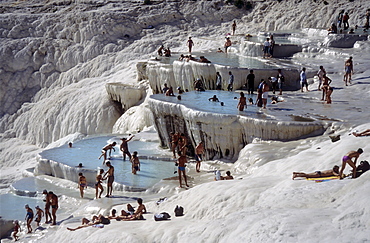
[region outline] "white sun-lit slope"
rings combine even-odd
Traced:
[[[0,141],[1,191],[5,192],[10,184],[22,176],[22,170],[36,166],[36,153],[49,144],[58,140],[54,145],[74,140],[89,134],[138,131],[153,124],[144,96],[130,95],[121,103],[130,105],[145,103],[122,114],[128,107],[111,101],[106,90],[106,83],[120,83],[151,93],[146,82],[137,83],[136,63],[154,55],[159,45],[171,46],[172,51],[185,52],[187,36],[193,36],[196,51],[214,49],[222,46],[225,34],[230,32],[232,20],[237,19],[237,34],[254,33],[260,31],[285,30],[305,28],[327,28],[335,18],[340,9],[345,9],[350,13],[350,25],[364,25],[364,13],[370,6],[370,1],[328,1],[326,6],[323,1],[272,1],[256,2],[251,11],[241,10],[225,3],[212,1],[164,2],[146,6],[139,2],[115,1],[23,1],[6,0],[0,2]],[[107,212],[114,204],[108,201],[104,204],[94,201],[79,204],[61,198],[61,204],[74,210],[74,218],[65,221],[59,226],[22,239],[23,241],[52,242],[80,241],[85,242],[316,242],[370,242],[369,173],[357,179],[318,183],[291,180],[291,171],[311,171],[328,169],[341,162],[341,157],[348,151],[362,147],[365,152],[360,158],[370,160],[370,137],[358,138],[348,135],[351,126],[359,130],[370,128],[369,120],[361,113],[360,119],[353,123],[337,124],[332,127],[341,137],[340,141],[332,144],[327,135],[288,143],[255,141],[244,148],[235,164],[227,166],[239,179],[233,181],[211,182],[200,184],[169,198],[167,202],[158,206],[152,201],[146,204],[151,213],[166,211],[172,214],[175,205],[182,205],[185,209],[186,216],[166,222],[154,222],[152,214],[146,215],[147,221],[131,222],[113,222],[103,229],[89,228],[70,233],[66,228],[79,225],[81,217],[91,217],[92,212],[85,209],[95,207]],[[370,49],[368,44],[359,43],[355,48],[335,52],[317,47],[295,57],[297,62],[315,67],[320,64],[328,65],[327,70],[337,82],[336,86],[342,88],[341,79],[344,58],[354,54],[355,66],[354,85],[334,92],[333,99],[349,105],[342,111],[349,117],[356,117],[359,111],[351,103],[355,93],[366,103],[370,101],[369,87],[370,79],[369,64]],[[204,183],[213,179],[210,173],[191,176]],[[162,194],[173,194],[174,190],[171,183],[160,190]],[[309,109],[309,102],[300,108]],[[154,189],[147,194],[158,192]]]

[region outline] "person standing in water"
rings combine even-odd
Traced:
[[[348,83],[351,84],[351,77],[353,73],[353,63],[352,56],[350,56],[345,62],[345,72],[343,81],[344,81],[346,86],[348,86],[347,82]]]
[[[253,72],[255,71],[251,70],[250,69],[250,73],[248,74],[246,78],[247,82],[246,85],[248,88],[248,94],[253,94],[254,86],[254,84],[255,76]]]
[[[196,171],[199,172],[200,172],[200,170],[202,159],[202,155],[204,152],[204,148],[202,140],[196,147],[195,150],[196,156],[195,154],[196,164]]]
[[[120,149],[123,153],[123,159],[125,162],[126,158],[126,154],[128,155],[129,159],[131,159],[131,155],[128,148],[128,142],[131,141],[134,136],[133,134],[129,139],[123,138],[121,140],[122,142],[120,146]]]
[[[82,199],[84,196],[84,189],[88,187],[87,186],[86,177],[82,175],[84,174],[80,172],[79,174],[79,178],[78,187],[80,191],[80,195]]]
[[[240,92],[240,96],[239,101],[237,107],[240,110],[238,111],[243,111],[244,109],[247,105],[246,97],[245,97],[243,92]]]
[[[226,54],[228,49],[232,44],[232,43],[229,37],[226,37],[226,39],[224,45],[225,52]]]
[[[179,180],[180,188],[182,188],[182,174],[183,176],[185,181],[185,185],[188,187],[190,186],[187,183],[187,179],[185,169],[186,165],[184,164],[187,163],[187,159],[185,155],[182,155],[181,151],[178,151],[179,158],[178,159],[178,176]]]
[[[109,160],[106,164],[109,168],[107,172],[103,175],[104,179],[108,179],[107,184],[107,192],[106,197],[108,197],[112,196],[112,192],[113,188],[112,186],[114,181],[114,167],[112,166],[110,161]]]
[[[352,151],[348,152],[344,157],[343,155],[342,162],[342,166],[339,173],[340,177],[343,178],[343,172],[345,168],[347,163],[351,166],[353,170],[353,174],[352,178],[356,178],[356,163],[359,157],[363,152],[364,151],[360,148],[356,151]],[[353,160],[352,162],[352,158],[355,158],[354,162]]]
[[[216,72],[216,90],[221,90],[222,88],[222,78],[219,72]]]
[[[103,194],[104,189],[102,185],[103,175],[104,171],[105,170],[101,169],[100,168],[99,173],[96,177],[96,182],[95,186],[96,192],[96,197],[95,197],[96,199],[101,198],[102,192]],[[99,190],[100,188],[100,192],[99,194]]]
[[[104,158],[103,164],[105,164],[105,162],[107,159],[107,153],[109,150],[109,156],[111,156],[111,150],[113,149],[114,152],[115,150],[114,146],[116,145],[116,142],[112,142],[114,143],[109,144],[102,148],[101,154],[102,153],[98,159],[100,160],[101,157],[105,157]]]
[[[176,149],[178,146],[178,142],[180,135],[179,133],[172,132],[170,133],[171,139],[171,149],[173,153],[173,158],[176,158]]]
[[[137,151],[134,151],[131,159],[132,167],[132,173],[136,175],[138,170],[139,172],[140,170],[140,163],[139,159],[137,155],[138,154]]]
[[[188,50],[191,55],[192,49],[193,45],[194,47],[194,43],[191,38],[190,36],[187,42]]]

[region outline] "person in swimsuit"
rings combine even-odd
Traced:
[[[39,206],[36,206],[36,217],[35,221],[37,224],[37,226],[39,226],[39,222],[40,224],[42,218],[44,215],[44,211],[42,209],[41,210]]]
[[[351,151],[346,154],[342,159],[342,165],[339,175],[340,173],[341,178],[343,178],[343,172],[345,168],[347,163],[353,168],[353,174],[352,178],[356,178],[356,163],[359,157],[363,152],[364,151],[360,148],[356,151]],[[352,158],[355,158],[354,162],[353,160],[352,162]]]
[[[79,178],[78,187],[80,191],[80,195],[82,199],[84,195],[84,189],[88,187],[87,186],[86,177],[82,175],[84,174],[80,172],[79,174]]]
[[[170,132],[172,133],[170,133],[171,139],[171,149],[173,153],[173,158],[177,158],[176,157],[175,151],[178,146],[179,135],[180,137],[179,133]]]
[[[33,211],[29,206],[30,205],[26,204],[25,207],[27,213],[26,214],[25,220],[26,220],[27,227],[28,231],[27,233],[31,233],[32,231],[31,223],[33,219],[34,216]]]
[[[102,185],[103,175],[104,171],[105,170],[101,169],[100,168],[99,173],[96,177],[95,190],[96,188],[96,199],[101,198],[102,192],[103,194],[104,189]],[[99,190],[100,188],[100,192],[99,194]]]
[[[232,31],[233,35],[232,33],[233,36],[235,34],[236,26],[236,22],[234,19],[232,26]]]
[[[188,188],[189,186],[189,184],[188,186],[187,181],[185,169],[186,165],[184,164],[187,163],[187,159],[185,155],[184,154],[183,156],[181,151],[178,151],[179,158],[178,159],[178,176],[179,180],[180,188],[182,188],[182,181],[181,174],[183,175],[185,182],[185,184]]]
[[[14,228],[12,236],[13,236],[14,240],[14,241],[18,241],[19,239],[17,235],[18,233],[21,229],[19,223],[19,222],[20,221],[16,220],[12,223],[14,224]]]
[[[263,108],[266,109],[266,107],[268,96],[269,87],[267,83],[266,82],[265,80],[262,88],[262,98]]]
[[[224,180],[233,180],[234,178],[231,174],[231,173],[232,172],[228,171],[226,172],[226,176],[221,176],[221,178],[219,179]]]
[[[352,57],[353,56],[349,57],[350,58],[346,60],[345,65],[345,72],[343,81],[344,81],[346,86],[348,86],[347,82],[348,83],[351,84],[351,77],[353,73],[353,62]]]
[[[218,102],[219,102],[219,100],[215,94],[214,96],[208,99],[209,101]]]
[[[132,167],[132,173],[135,174],[138,172],[136,171],[140,171],[140,163],[139,159],[137,155],[138,154],[137,151],[134,151],[134,152],[131,159]]]
[[[82,221],[82,225],[75,228],[71,228],[67,227],[68,230],[73,231],[83,228],[91,226],[98,224],[110,224],[110,222],[109,218],[107,218],[100,214],[99,216],[94,215],[91,221],[86,218],[83,218]]]
[[[328,78],[326,74],[323,74],[322,83],[322,99],[320,100],[324,100],[324,96],[325,97],[327,92],[329,89],[329,85],[330,85],[332,81],[329,77]]]
[[[114,168],[111,164],[109,160],[106,164],[109,168],[107,172],[103,175],[104,179],[108,179],[107,184],[107,192],[106,197],[108,197],[112,195],[112,193],[113,187],[112,187],[114,180]]]
[[[190,36],[187,42],[188,50],[191,55],[192,49],[193,45],[194,47],[194,43],[191,38]]]
[[[339,166],[335,165],[331,170],[320,171],[316,171],[312,173],[297,172],[293,172],[293,178],[292,176],[293,181],[296,177],[315,178],[326,177],[335,176],[339,176]]]
[[[229,37],[226,37],[224,45],[225,52],[226,54],[228,49],[232,44],[232,43]]]
[[[185,155],[186,154],[187,144],[187,139],[184,133],[181,133],[179,138],[178,141],[178,151],[179,151],[183,152],[181,153]]]
[[[202,140],[196,147],[195,149],[196,157],[195,155],[196,163],[196,171],[199,172],[200,172],[200,168],[202,160],[202,155],[204,152],[204,148]]]
[[[354,135],[356,137],[366,136],[370,136],[370,129],[366,129],[365,131],[361,132],[353,132],[352,135]]]
[[[128,148],[128,142],[131,141],[134,136],[133,134],[130,138],[126,139],[127,138],[121,138],[122,142],[120,146],[120,149],[123,153],[123,159],[125,162],[126,158],[126,154],[128,155],[129,159],[131,159],[131,155]]]
[[[109,144],[102,148],[101,154],[102,153],[98,159],[100,160],[100,158],[104,156],[104,159],[103,164],[104,166],[106,159],[107,161],[107,153],[109,150],[109,158],[111,155],[111,150],[113,149],[114,152],[115,150],[114,146],[116,145],[116,142],[112,142],[114,143]]]
[[[238,111],[243,111],[245,107],[247,107],[246,97],[245,97],[243,92],[240,92],[240,96],[239,101],[237,107],[240,110]]]
[[[49,196],[47,190],[43,190],[43,194],[45,197],[43,201],[45,202],[45,215],[46,219],[45,223],[50,223],[52,218],[50,211],[50,201]],[[50,222],[49,220],[50,218]]]
[[[50,190],[48,194],[49,196],[50,203],[52,210],[52,221],[53,219],[52,225],[56,225],[56,212],[58,209],[58,199],[57,195],[56,195],[51,191]]]
[[[326,74],[326,71],[323,66],[320,66],[317,75],[319,79],[318,91],[319,90],[321,90],[321,88],[320,88],[322,83],[324,74]]]

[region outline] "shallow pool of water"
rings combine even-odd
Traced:
[[[141,169],[136,175],[132,174],[131,169],[131,164],[128,158],[124,162],[122,154],[119,149],[121,142],[120,137],[104,136],[101,137],[94,137],[88,138],[75,142],[72,148],[70,148],[66,145],[41,152],[40,156],[44,159],[52,160],[61,163],[74,167],[81,163],[83,164],[83,168],[86,169],[97,170],[101,168],[106,171],[109,168],[103,164],[103,158],[98,159],[101,153],[101,149],[107,144],[115,141],[117,144],[111,155],[110,160],[115,169],[115,182],[123,184],[130,187],[139,188],[148,188],[163,179],[173,176],[174,172],[174,162],[164,155],[169,152],[158,148],[158,143],[154,142],[147,142],[132,140],[128,144],[131,155],[134,151],[138,151],[138,155],[140,159]]]
[[[276,69],[277,67],[273,65],[253,57],[244,56],[234,53],[219,53],[215,51],[211,52],[206,52],[202,53],[198,52],[193,52],[191,55],[197,59],[201,56],[205,56],[213,64],[218,64],[228,66],[244,68],[257,69]],[[181,53],[173,53],[171,57],[160,57],[162,63],[171,64],[179,58]],[[188,55],[185,52],[184,55]]]

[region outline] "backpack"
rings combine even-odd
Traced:
[[[183,216],[184,215],[183,211],[184,213],[184,210],[182,206],[176,206],[175,210],[174,208],[175,215],[176,217]]]
[[[160,221],[167,220],[172,217],[166,212],[161,212],[163,213],[157,214],[154,215],[154,220],[156,221]]]
[[[369,170],[370,170],[370,166],[369,162],[365,160],[366,161],[362,161],[361,160],[360,165],[357,166],[356,171],[356,178],[360,177],[362,174]]]

